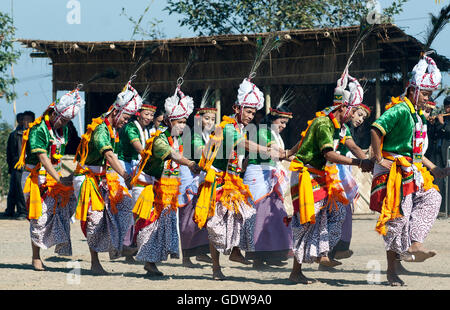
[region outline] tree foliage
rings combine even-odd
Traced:
[[[209,35],[264,32],[323,27],[338,27],[359,24],[359,21],[367,15],[377,1],[371,0],[367,1],[355,0],[330,0],[326,1],[306,0],[223,0],[169,0],[166,9],[170,14],[176,13],[181,15],[179,22],[181,26],[186,26],[200,35]],[[390,22],[394,16],[402,11],[402,5],[408,0],[394,0],[389,7],[384,8],[380,13],[384,22]]]
[[[9,124],[2,120],[0,122],[0,198],[8,194],[9,188],[9,183],[8,166],[6,158],[7,141],[10,133],[12,132],[12,128]]]
[[[16,83],[16,79],[12,77],[8,72],[12,64],[16,63],[20,55],[20,52],[14,50],[13,46],[14,42],[15,27],[13,26],[12,19],[8,16],[10,15],[0,12],[0,97],[5,97],[7,102],[12,102],[16,98],[16,94],[13,89],[13,85]]]
[[[149,12],[150,8],[154,1],[152,0],[149,4],[144,10],[137,20],[131,16],[127,15],[125,8],[122,8],[122,12],[121,14],[128,18],[128,19],[133,25],[133,32],[131,38],[133,40],[136,35],[140,35],[142,38],[147,38],[155,40],[160,39],[165,37],[165,35],[160,27],[160,25],[163,21],[159,19],[155,18],[148,20],[144,26],[143,25],[145,15]]]

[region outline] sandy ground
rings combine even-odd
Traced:
[[[31,267],[31,250],[28,221],[0,219],[0,290],[33,289],[56,290],[124,290],[188,290],[192,289],[227,290],[231,289],[240,290],[351,290],[450,289],[450,246],[448,239],[450,232],[450,219],[438,218],[426,242],[428,248],[437,250],[438,255],[422,263],[407,263],[403,264],[412,274],[401,276],[407,286],[400,288],[392,288],[386,285],[386,262],[382,238],[374,231],[377,215],[354,215],[353,228],[353,237],[351,248],[355,253],[351,258],[342,260],[343,264],[333,272],[318,271],[317,264],[304,266],[305,274],[320,281],[311,285],[289,285],[287,280],[292,266],[292,258],[285,267],[275,267],[265,271],[257,271],[248,266],[228,261],[228,257],[220,256],[224,274],[229,278],[225,281],[211,281],[212,270],[207,263],[199,263],[199,268],[185,268],[181,266],[181,259],[171,259],[158,265],[165,276],[158,279],[148,279],[141,263],[129,264],[122,258],[111,262],[107,253],[101,253],[100,258],[105,269],[112,274],[106,276],[94,276],[89,273],[90,264],[88,248],[78,222],[70,226],[74,253],[72,257],[59,257],[53,253],[54,249],[42,250],[41,255],[49,271],[39,272],[33,271]],[[2,205],[0,212],[5,211]]]

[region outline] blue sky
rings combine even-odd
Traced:
[[[81,17],[80,24],[69,24],[66,18],[71,9],[66,7],[70,0],[41,0],[37,1],[21,0],[0,0],[0,11],[13,14],[14,22],[17,29],[16,38],[30,39],[94,41],[123,40],[130,40],[132,33],[132,25],[127,18],[121,14],[124,6],[128,15],[138,17],[151,0],[77,0],[81,5]],[[32,110],[38,116],[51,101],[52,97],[51,72],[50,60],[46,59],[33,59],[29,57],[30,49],[23,48],[17,45],[23,53],[19,61],[14,67],[14,74],[19,80],[15,87],[18,97],[16,101],[16,111]],[[428,23],[429,13],[437,14],[443,6],[449,4],[449,0],[425,0],[409,0],[404,6],[403,12],[395,18],[395,23],[407,33],[421,40]],[[180,37],[192,37],[196,35],[187,28],[179,27],[177,15],[170,15],[162,9],[167,5],[165,0],[154,0],[150,8],[147,19],[156,18],[164,22],[159,26],[167,38]],[[447,27],[435,41],[432,47],[450,59],[450,45],[448,41],[450,34],[450,27]],[[14,120],[13,105],[6,103],[5,99],[0,99],[1,118],[13,126]],[[392,1],[379,0],[382,7],[388,6]],[[447,74],[442,82],[447,86],[449,79]]]

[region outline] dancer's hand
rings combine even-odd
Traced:
[[[376,160],[376,163],[381,166],[387,169],[388,170],[390,170],[393,162],[385,158],[380,159],[382,160]]]
[[[435,166],[431,171],[434,176],[434,177],[439,178],[444,178],[448,175],[449,171],[448,168],[443,169],[439,167]]]
[[[188,166],[188,167],[194,175],[195,174],[199,174],[202,170],[195,161],[191,161]]]
[[[73,186],[73,175],[68,175],[70,176],[62,177],[60,179],[60,183],[65,186]]]
[[[362,172],[371,172],[373,170],[374,164],[371,160],[367,159],[363,159],[361,162],[360,169],[361,167]]]
[[[123,177],[125,181],[125,183],[128,189],[132,189],[131,180],[132,182],[132,176],[127,173],[125,173],[125,175]]]

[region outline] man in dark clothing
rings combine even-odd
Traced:
[[[426,156],[439,167],[443,168],[449,167],[447,155],[448,157],[447,151],[450,145],[450,116],[442,116],[449,113],[450,113],[450,96],[447,96],[444,101],[444,112],[430,119],[428,124],[429,146]],[[443,197],[441,205],[440,212],[445,212],[445,205],[446,201],[445,196],[446,194],[445,183],[445,179],[435,178],[435,183],[439,186],[442,197]],[[450,195],[450,184],[448,184],[447,196]],[[450,196],[446,200],[450,202]]]
[[[27,214],[25,202],[21,185],[22,170],[13,169],[20,156],[22,144],[22,139],[23,131],[28,128],[28,124],[34,121],[34,113],[30,111],[26,111],[26,112],[18,114],[16,118],[18,123],[17,127],[9,136],[7,144],[7,155],[8,171],[11,176],[10,179],[10,185],[7,200],[7,207],[3,216],[12,217],[17,216],[17,219],[26,219]],[[17,207],[17,211],[15,214],[15,207]]]

